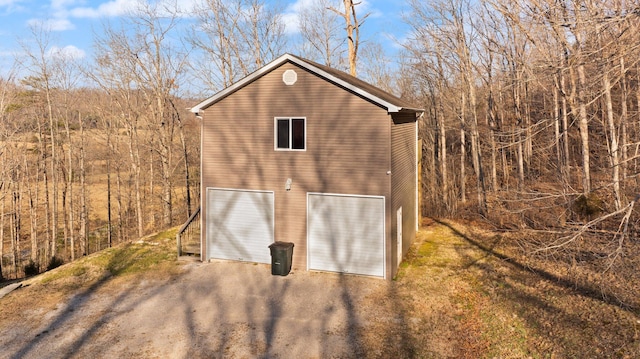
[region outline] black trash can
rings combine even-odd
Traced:
[[[271,263],[271,269],[272,275],[279,275],[284,276],[288,275],[291,269],[292,263],[292,256],[294,244],[287,242],[279,242],[277,241],[268,246],[270,250],[272,260]]]

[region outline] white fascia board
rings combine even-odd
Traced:
[[[276,59],[248,76],[228,87],[209,98],[199,103],[190,109],[191,112],[196,114],[200,112],[202,109],[207,107],[219,99],[224,97],[249,83],[258,77],[265,73],[270,71],[274,68],[278,66],[285,61],[293,59],[287,54],[285,54]]]
[[[386,108],[389,113],[396,112],[400,112],[403,108],[394,105],[375,96],[370,93],[359,88],[334,76],[327,72],[308,63],[302,61],[296,58],[291,58],[290,60],[312,72],[313,72],[339,85],[348,89],[353,92],[358,94],[372,101],[381,105]]]
[[[279,66],[286,61],[289,61],[345,88],[385,107],[389,113],[399,112],[405,110],[420,112],[424,110],[405,108],[394,105],[362,89],[340,79],[317,67],[289,54],[285,54],[241,80],[227,88],[221,91],[209,98],[199,103],[189,110],[193,113],[199,113],[202,109],[207,107],[221,98],[233,92],[251,82],[258,77],[266,73]]]
[[[203,101],[191,108],[191,112],[196,113],[200,112],[203,108],[207,108],[213,103],[251,82],[257,78],[279,66],[287,61],[291,61],[299,66],[312,72],[347,89],[364,97],[386,108],[388,113],[406,111],[419,112],[425,112],[422,109],[408,108],[397,106],[380,98],[331,74],[309,63],[289,54],[284,54],[253,73],[232,85]]]

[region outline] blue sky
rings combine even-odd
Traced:
[[[51,45],[56,49],[62,49],[78,57],[90,58],[92,42],[95,34],[99,34],[105,21],[115,21],[133,8],[138,0],[0,0],[0,59],[2,68],[21,52],[20,39],[31,39],[30,25],[44,24],[46,28],[51,29]],[[403,38],[406,27],[401,22],[404,1],[394,0],[363,0],[361,5],[357,8],[360,14],[371,13],[362,28],[363,38],[382,43],[391,53],[396,45],[392,38]],[[297,13],[303,8],[311,4],[316,0],[264,0],[268,3],[281,5],[289,36],[295,36],[296,30],[295,24]],[[199,0],[179,0],[180,6],[187,9]]]

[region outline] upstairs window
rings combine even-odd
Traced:
[[[304,151],[306,148],[306,122],[305,118],[275,118],[275,150],[291,150]]]

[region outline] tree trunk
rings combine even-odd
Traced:
[[[107,239],[108,247],[111,248],[113,244],[113,237],[112,214],[112,196],[111,181],[112,183],[111,174],[111,168],[112,156],[110,155],[106,157],[107,193]],[[107,123],[108,128],[106,129],[107,133],[107,147],[110,151],[111,154],[115,154],[112,142],[111,122]]]
[[[439,151],[440,155],[440,160],[442,200],[448,213],[449,213],[451,205],[449,198],[449,192],[447,156],[447,145],[445,121],[445,116],[441,98],[438,101],[440,105],[440,111],[437,112],[436,117],[438,122],[439,132],[439,143],[440,147]]]
[[[134,179],[134,190],[137,224],[137,231],[138,237],[142,237],[144,232],[142,206],[141,190],[140,169],[140,159],[137,138],[137,128],[130,118],[127,124],[128,126],[129,137],[128,135],[129,154],[131,162],[131,172]]]
[[[119,241],[123,241],[128,239],[127,233],[125,230],[125,223],[129,223],[124,216],[124,210],[122,200],[122,185],[121,172],[118,166],[116,173],[116,197],[118,208],[118,215]]]
[[[79,238],[82,245],[83,255],[88,255],[89,250],[88,243],[88,229],[89,225],[87,188],[86,181],[86,150],[85,146],[86,134],[85,134],[83,121],[80,119],[79,125],[80,131],[79,165],[80,189],[80,229]]]
[[[486,120],[489,127],[490,134],[491,156],[491,191],[498,191],[497,172],[497,147],[495,135],[497,126],[496,121],[496,115],[494,107],[494,103],[493,84],[491,70],[490,68],[488,76],[488,81],[489,93],[487,99],[487,116]]]
[[[4,184],[0,188],[0,203],[0,282],[4,280],[4,276],[2,273],[2,262],[4,262],[4,217],[5,213],[4,208],[4,197],[6,196],[6,192],[4,192]],[[3,167],[4,165],[4,156],[3,158]],[[4,172],[3,175],[4,178]]]
[[[553,91],[553,107],[554,129],[554,139],[556,154],[556,158],[558,170],[559,174],[562,179],[563,175],[563,169],[564,167],[562,150],[561,147],[562,143],[560,130],[561,126],[560,122],[559,93],[558,86],[559,88],[559,81],[556,77],[556,86]]]
[[[500,154],[502,169],[502,179],[503,187],[509,188],[510,168],[507,157],[507,152],[508,148],[502,144],[500,150]],[[501,85],[499,92],[499,103],[503,104],[500,108],[499,116],[498,119],[500,128],[504,128],[505,124],[504,118],[504,91]]]
[[[565,78],[564,71],[565,58],[563,56],[563,67],[562,72],[560,75],[561,105],[562,127],[562,148],[564,156],[563,161],[564,165],[563,178],[565,179],[566,183],[570,183],[571,174],[570,167],[570,163],[569,140],[568,135],[569,131],[568,124],[568,114],[566,82]]]
[[[20,186],[18,180],[13,182],[14,187],[12,193],[12,217],[11,215],[12,223],[12,255],[13,261],[14,273],[18,273],[18,267],[21,263],[20,250],[21,220],[21,191]]]
[[[29,197],[30,232],[31,240],[31,259],[34,263],[38,262],[38,214],[37,207],[39,200],[38,196],[39,192],[38,186],[40,178],[38,167],[38,165],[35,170],[34,183],[27,183],[27,193]],[[24,170],[28,172],[27,156],[23,153],[23,158]]]
[[[518,176],[518,190],[523,190],[525,181],[524,158],[524,153],[523,136],[521,132],[522,128],[516,128],[517,133],[515,136],[515,141],[517,141],[517,154]]]
[[[52,244],[52,236],[53,228],[52,230],[51,209],[51,200],[49,188],[49,175],[47,171],[46,156],[46,142],[43,130],[40,134],[40,139],[39,143],[42,156],[41,165],[41,170],[43,175],[45,194],[44,192],[45,200],[45,217],[47,229],[47,235],[45,243],[45,247],[43,255],[44,257],[44,261],[48,261],[51,257],[51,253],[50,251]]]
[[[353,0],[343,0],[345,9],[345,25],[347,33],[348,53],[349,58],[350,74],[355,77],[357,74],[356,68],[358,44],[359,32],[359,27],[357,21],[354,3],[353,4]],[[354,29],[358,36],[354,39]],[[353,15],[353,20],[356,24],[352,24],[352,17]]]
[[[525,132],[525,136],[524,145],[525,143],[524,158],[525,167],[528,176],[531,167],[531,163],[533,155],[533,134],[532,127],[531,114],[530,107],[528,99],[529,95],[529,87],[528,83],[527,78],[524,79],[520,78],[520,82],[524,88],[522,92],[524,97],[523,100],[523,104],[524,116],[523,114]]]
[[[460,143],[461,141],[460,150],[461,161],[460,166],[460,184],[461,202],[466,204],[466,180],[465,165],[466,161],[465,126],[465,122],[466,112],[465,114],[466,101],[464,93],[462,93],[461,98],[460,131]]]
[[[57,166],[57,143],[56,139],[57,131],[57,125],[54,120],[51,95],[51,91],[49,87],[48,77],[45,80],[45,92],[47,104],[47,113],[49,124],[51,147],[51,157],[50,164],[52,183],[52,196],[51,201],[52,205],[51,212],[51,246],[49,258],[46,260],[50,260],[57,255],[57,243],[58,221],[57,215],[58,209],[58,176],[56,168]]]
[[[521,106],[521,97],[518,83],[518,79],[514,72],[517,70],[513,70],[514,82],[513,88],[514,112],[516,123],[514,134],[516,143],[517,153],[518,181],[518,189],[522,191],[525,181],[525,169],[523,135],[523,122]]]
[[[70,249],[70,257],[71,261],[75,260],[75,241],[74,224],[75,220],[74,213],[73,190],[73,159],[72,155],[74,148],[72,142],[71,132],[70,131],[69,120],[65,117],[65,129],[68,143],[67,146],[67,169],[66,188],[67,196],[66,194],[67,201],[63,201],[63,213],[67,213],[68,219],[65,223],[64,229],[65,235],[65,246],[68,238]],[[68,208],[66,205],[68,200]]]
[[[586,103],[587,102],[585,90],[587,85],[584,63],[584,59],[580,47],[583,46],[581,31],[575,31],[576,43],[576,58],[578,62],[577,68],[578,84],[577,88],[578,114],[578,120],[582,149],[582,181],[583,193],[587,194],[591,192],[590,161],[589,134],[588,116],[587,112]]]
[[[343,0],[344,8],[344,12],[338,10],[332,7],[328,8],[344,18],[345,22],[345,29],[347,34],[348,54],[348,59],[350,70],[350,74],[355,77],[357,74],[356,68],[358,51],[360,43],[360,35],[359,31],[363,21],[369,14],[365,15],[361,20],[356,16],[356,6],[361,3],[354,3],[353,0]]]
[[[485,180],[482,165],[482,154],[478,128],[478,121],[476,108],[477,104],[475,89],[475,85],[471,79],[472,77],[469,72],[468,77],[470,108],[472,116],[471,129],[472,151],[472,155],[476,177],[476,187],[478,202],[478,209],[480,214],[486,215],[487,209],[485,187]]]
[[[163,201],[163,224],[166,228],[171,225],[173,221],[172,216],[172,182],[171,178],[172,158],[172,151],[170,147],[170,143],[161,146],[162,155],[161,158],[161,169],[163,184],[162,183],[163,191],[162,197]]]
[[[5,200],[6,192],[4,192],[5,186],[4,184],[0,186],[0,281],[4,280],[3,270],[4,248],[5,221]],[[4,179],[4,172],[3,174],[2,174]]]
[[[191,195],[190,172],[189,164],[188,149],[184,133],[184,127],[181,120],[179,123],[179,133],[182,147],[183,155],[183,161],[185,169],[185,183],[186,199],[187,215],[187,219],[191,217],[192,211]]]
[[[620,59],[621,85],[621,101],[620,99],[621,107],[620,121],[621,139],[620,148],[623,149],[621,153],[622,157],[621,161],[622,179],[621,183],[624,190],[627,177],[628,161],[628,140],[627,125],[628,107],[627,103],[628,99],[627,76],[627,72],[623,55]]]
[[[606,112],[606,118],[610,139],[610,153],[612,169],[612,180],[615,205],[616,211],[621,208],[620,177],[620,168],[618,142],[618,136],[614,120],[613,107],[611,93],[611,85],[608,73],[605,69],[603,72],[603,88]]]
[[[636,64],[636,83],[638,84],[636,90],[636,100],[637,118],[635,122],[637,126],[636,129],[636,134],[640,133],[640,64]],[[634,156],[634,173],[638,173],[638,157],[640,154],[638,150],[640,148],[640,144],[636,144],[636,148]],[[640,176],[636,176],[636,183],[640,185]]]

